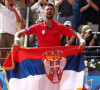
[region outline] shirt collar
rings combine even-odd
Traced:
[[[56,22],[54,20],[51,26],[51,27],[55,26]],[[44,27],[47,27],[46,22],[45,20],[43,23]]]

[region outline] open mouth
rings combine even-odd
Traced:
[[[53,15],[51,13],[47,13],[47,15]]]
[[[9,6],[13,6],[13,3],[10,3]]]

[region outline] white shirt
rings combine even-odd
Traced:
[[[15,34],[17,31],[16,27],[17,29],[17,22],[16,18],[15,13],[11,11],[7,8],[5,7],[7,6],[3,6],[1,3],[0,6],[0,33],[8,33],[14,35],[15,35]]]
[[[34,4],[31,8],[32,9],[36,9],[37,14],[38,12],[39,18],[40,19],[41,17],[44,21],[45,20],[45,16],[43,12],[44,12],[44,10],[38,3],[38,2]]]

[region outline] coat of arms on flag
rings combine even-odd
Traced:
[[[6,76],[7,86],[8,84],[8,90],[46,90],[82,90],[83,85],[84,71],[84,57],[82,53],[84,51],[80,50],[79,52],[78,48],[80,47],[76,46],[57,46],[52,47],[36,48],[29,49],[31,48],[19,48],[19,50],[17,50],[13,49],[10,53],[5,62],[3,66],[3,70]]]
[[[58,83],[61,79],[64,67],[66,66],[66,58],[65,57],[61,57],[61,56],[63,53],[63,51],[59,50],[55,50],[51,49],[51,51],[44,52],[43,54],[46,58],[43,60],[44,64],[45,71],[47,76],[51,82],[56,83]]]

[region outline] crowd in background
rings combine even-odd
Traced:
[[[44,21],[44,15],[43,13],[45,6],[48,2],[52,2],[55,5],[56,9],[56,14],[55,19],[56,21],[65,25],[68,27],[69,27],[80,33],[82,33],[83,36],[86,41],[86,45],[89,46],[99,46],[99,38],[100,36],[92,33],[93,32],[99,32],[100,30],[100,0],[0,0],[0,43],[0,47],[9,47],[13,44],[12,42],[14,41],[14,34],[19,30],[26,28],[26,24],[27,8],[29,5],[29,25],[27,26],[30,26],[34,24],[37,24]],[[77,41],[74,37],[70,38],[66,37],[67,36],[62,36],[61,46],[68,45],[77,45],[78,42]],[[36,40],[36,35],[31,35],[33,36],[28,37],[28,41],[27,46],[30,47],[38,47],[37,38]],[[2,36],[3,34],[9,37],[6,38],[8,38],[13,37],[12,41],[10,38],[10,42],[11,42],[10,45],[3,45],[8,42],[9,42],[9,40],[7,39],[6,39],[4,44],[2,45],[1,46],[1,41],[3,42],[5,37],[2,37]],[[0,49],[1,53],[0,56],[1,58],[5,58],[7,56],[7,52],[5,50],[1,51]],[[25,45],[24,44],[24,37],[22,37],[20,41],[21,41],[21,46]],[[9,27],[6,25],[6,23],[10,23],[11,27],[7,28]],[[15,31],[16,32],[7,31],[10,29],[14,29]],[[1,62],[3,65],[4,60],[2,60]],[[6,18],[7,18],[7,20],[3,19]],[[12,17],[14,18],[9,18]],[[2,41],[1,38],[3,39]],[[14,12],[14,16],[13,14]],[[14,20],[15,18],[15,22]],[[4,28],[2,28],[3,26]],[[4,30],[5,29],[5,32]],[[6,35],[7,34],[9,35]]]

